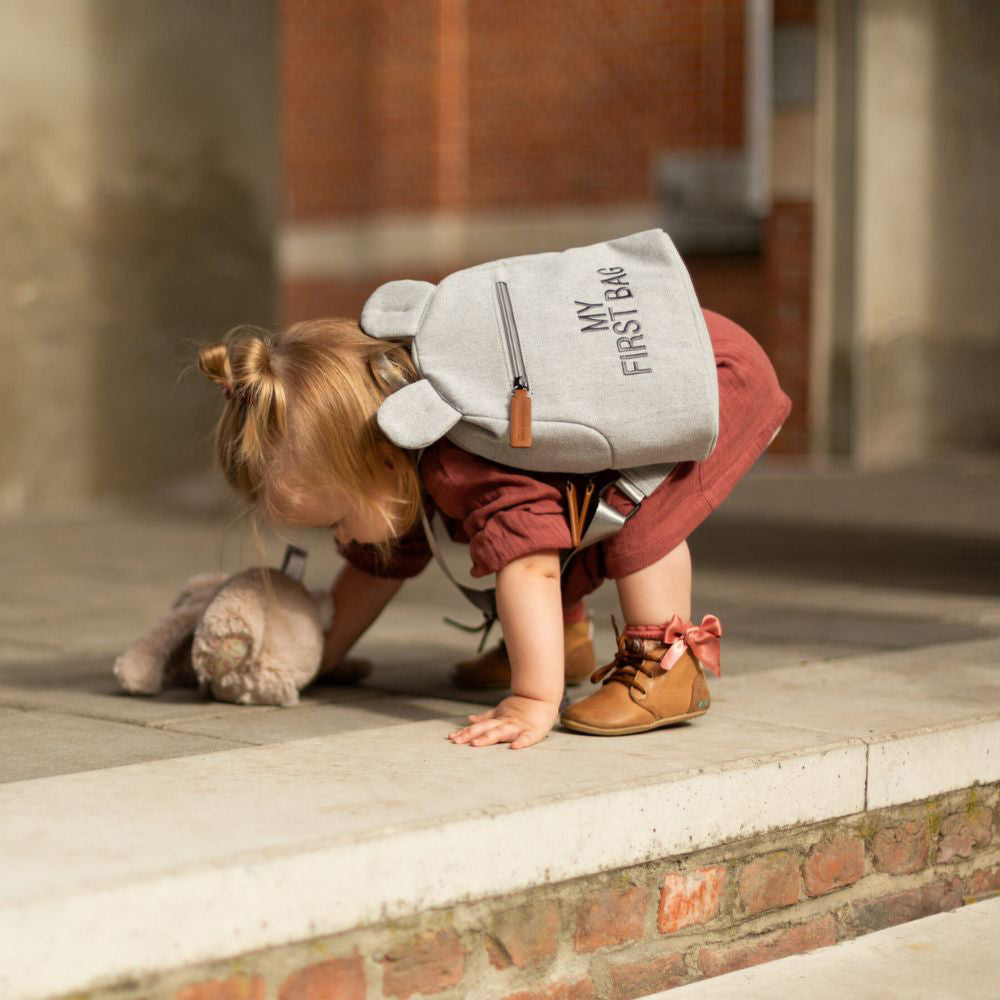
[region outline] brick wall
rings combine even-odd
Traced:
[[[626,201],[650,196],[650,161],[664,150],[737,147],[743,142],[743,0],[667,0],[652,5],[644,0],[555,0],[541,5],[533,0],[411,0],[403,5],[386,0],[281,0],[282,150],[285,216],[292,219],[353,216],[375,211],[428,210],[456,206],[455,192],[435,182],[457,136],[467,144],[467,187],[460,204],[471,211],[530,205],[586,204]]]
[[[434,87],[437,44],[436,4],[425,0],[401,3],[384,0],[282,0],[280,6],[281,144],[283,207],[287,219],[325,218],[363,215],[380,210],[433,206],[437,100]]]
[[[920,802],[791,829],[495,899],[427,912],[407,919],[270,950],[89,994],[87,1000],[346,1000],[380,1000],[425,995],[447,1000],[470,997],[492,1000],[624,1000],[805,951],[969,903],[1000,892],[1000,785],[978,786]]]
[[[469,5],[470,208],[619,202],[645,198],[650,195],[650,169],[656,155],[668,149],[738,148],[743,142],[743,0],[603,3],[512,0],[499,5],[485,0]]]

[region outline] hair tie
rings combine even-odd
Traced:
[[[231,377],[220,383],[221,387],[227,400],[232,400],[239,397],[245,399],[248,405],[252,406],[256,403],[258,394],[256,389],[248,385],[244,385],[238,388],[235,385],[234,381]]]

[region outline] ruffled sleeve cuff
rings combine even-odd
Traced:
[[[567,521],[561,510],[539,511],[523,508],[500,511],[490,518],[470,541],[471,575],[475,578],[497,572],[515,559],[541,550],[569,548],[572,544]]]
[[[397,541],[387,560],[380,559],[376,547],[372,544],[352,542],[345,546],[337,545],[337,550],[346,561],[356,568],[372,576],[391,579],[406,579],[416,576],[426,567],[432,556],[424,534],[422,524],[418,523],[413,529]]]

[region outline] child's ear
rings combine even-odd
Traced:
[[[397,461],[395,452],[393,446],[388,442],[384,441],[379,443],[379,451],[383,465],[390,471],[396,471],[397,467]]]

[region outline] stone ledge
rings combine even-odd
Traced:
[[[726,981],[734,971],[835,944],[1000,893],[1000,846],[996,841],[1000,786],[978,786],[934,799],[757,836],[700,851],[485,900],[429,910],[403,919],[123,982],[71,1000],[301,1000],[302,996],[359,1000],[431,994],[442,1000],[627,1000],[686,983]]]
[[[824,669],[813,664],[811,685],[800,667],[766,671],[720,684],[717,708],[697,723],[622,740],[589,739],[558,732],[528,753],[453,747],[445,738],[453,721],[438,720],[8,784],[0,788],[0,940],[6,953],[0,965],[0,994],[7,1000],[31,1000],[326,936],[466,903],[565,882],[865,811],[873,751],[888,741],[903,751],[891,763],[902,789],[919,789],[929,757],[953,763],[929,776],[925,796],[968,784],[968,751],[977,748],[975,782],[1000,781],[1000,755],[992,755],[1000,716],[983,716],[983,706],[998,701],[997,640],[945,647],[957,664],[947,674],[934,670],[934,652],[883,654]],[[835,697],[822,678],[837,681]]]

